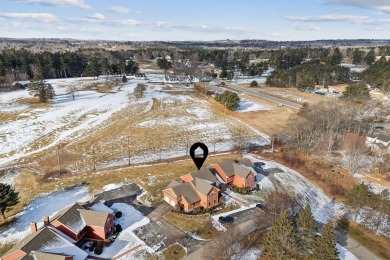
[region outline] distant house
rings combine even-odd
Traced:
[[[366,145],[371,148],[372,151],[380,155],[390,154],[390,136],[380,134],[378,135],[368,135],[366,138]]]
[[[60,211],[51,220],[47,216],[43,218],[43,227],[39,230],[36,223],[31,223],[30,227],[32,234],[26,237],[12,248],[0,259],[3,260],[29,259],[44,260],[48,259],[59,260],[77,260],[86,259],[88,254],[81,250],[78,246],[82,244],[85,239],[96,240],[106,240],[114,231],[114,220],[113,211],[101,202],[92,201],[87,203],[76,203]]]
[[[142,73],[139,73],[135,74],[135,79],[147,80],[145,79],[147,79],[146,74]]]

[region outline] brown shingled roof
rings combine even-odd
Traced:
[[[200,201],[200,198],[194,188],[191,184],[192,183],[180,183],[182,184],[172,187],[171,187],[174,192],[177,195],[175,196],[180,196],[180,195],[186,200],[188,204],[192,204],[198,201]]]
[[[209,181],[216,184],[217,180],[209,168],[202,168],[201,170],[191,173],[192,178],[194,179],[199,178]]]
[[[227,176],[228,177],[230,177],[234,175],[235,173],[234,174],[233,164],[236,164],[236,161],[234,160],[226,160],[224,161],[218,164],[218,165],[223,171]]]
[[[253,162],[248,159],[244,159],[241,161],[241,165],[242,164],[248,167],[254,167],[254,166]]]
[[[203,180],[199,178],[197,178],[191,182],[195,186],[196,190],[203,194],[207,196],[207,195],[213,187],[214,186],[212,186]]]
[[[53,221],[56,220],[60,222],[67,227],[77,233],[81,231],[86,225],[80,214],[79,210],[84,209],[80,204],[76,203],[71,206],[61,211],[55,216]]]
[[[109,214],[105,212],[92,211],[92,210],[79,209],[79,211],[86,225],[91,226],[95,226],[104,227],[107,220]]]
[[[168,185],[166,188],[171,188],[180,184],[181,183],[175,180],[172,180]]]
[[[235,174],[245,179],[251,171],[249,169],[242,166],[238,164],[233,164],[233,167]]]
[[[34,259],[30,252],[40,250],[46,245],[54,244],[64,242],[65,239],[61,237],[52,231],[47,227],[44,228],[34,233],[29,235],[22,240],[3,255],[6,256],[12,254],[19,250],[20,250],[28,254],[21,259],[27,260]]]

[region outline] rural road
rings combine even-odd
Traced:
[[[302,108],[302,105],[292,102],[279,98],[278,98],[261,93],[259,90],[255,89],[252,90],[252,89],[245,88],[232,83],[230,83],[224,88],[229,88],[234,90],[239,91],[258,97],[263,99],[290,107],[294,109],[298,109]]]

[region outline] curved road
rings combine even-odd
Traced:
[[[263,99],[290,107],[295,109],[299,109],[302,108],[302,105],[292,102],[279,98],[278,98],[264,94],[257,90],[245,88],[237,85],[236,84],[228,83],[230,84],[224,87],[226,88],[230,88],[230,89],[238,91],[252,95]]]

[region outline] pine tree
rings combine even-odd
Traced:
[[[15,190],[11,185],[0,183],[0,212],[4,220],[6,218],[5,216],[5,212],[7,212],[11,210],[13,206],[14,206],[19,203],[19,193],[15,191]]]
[[[41,78],[39,77],[33,77],[35,78],[29,82],[28,86],[28,90],[30,94],[34,96],[39,98],[40,102],[46,103],[49,99],[53,99],[55,93],[53,88],[51,84],[49,84]]]
[[[310,258],[314,260],[314,259],[329,260],[337,260],[338,258],[338,254],[339,254],[336,248],[336,244],[334,227],[332,221],[330,221],[324,225],[321,232],[321,236],[318,236],[315,240],[313,251],[313,253]]]
[[[309,256],[311,254],[315,238],[316,228],[316,223],[314,218],[312,214],[310,204],[307,204],[306,206],[300,213],[296,223],[297,224],[298,232],[298,236],[299,250],[301,255],[305,257]]]
[[[272,259],[290,259],[294,257],[296,253],[297,247],[295,230],[287,211],[284,211],[279,217],[277,221],[273,225],[270,231],[266,235],[264,245],[264,255]]]

